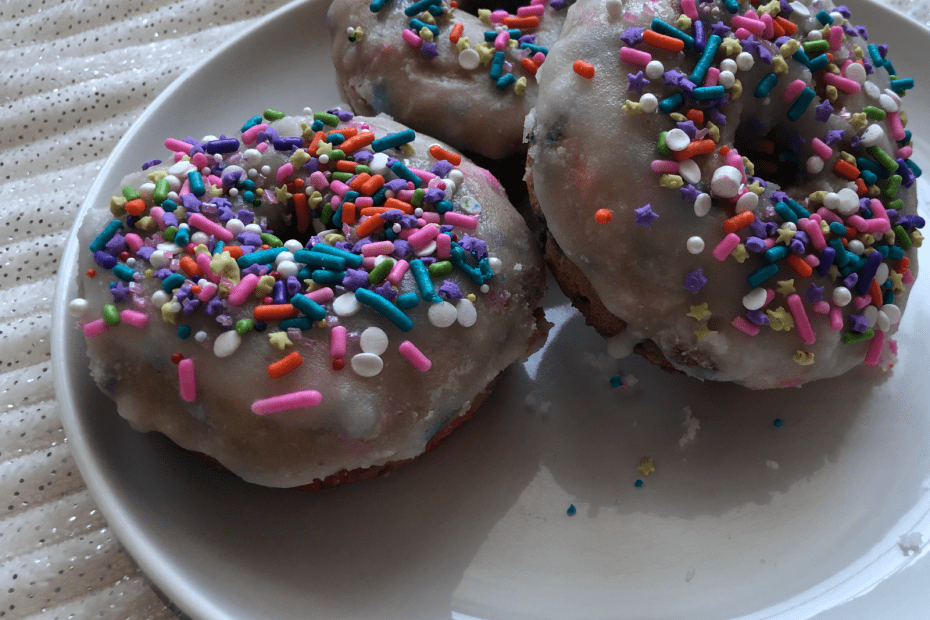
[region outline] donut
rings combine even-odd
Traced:
[[[544,62],[550,45],[557,39],[569,0],[531,0],[510,12],[503,10],[480,10],[477,17],[444,0],[374,0],[370,3],[353,0],[334,0],[328,14],[337,79],[342,97],[356,113],[369,115],[384,113],[403,123],[445,141],[459,149],[495,160],[526,151],[523,136],[525,118],[536,102],[535,73]]]
[[[238,134],[166,140],[167,161],[151,160],[123,181],[108,204],[93,205],[79,223],[80,263],[78,294],[70,305],[86,338],[92,377],[136,430],[161,432],[183,448],[209,457],[247,481],[266,486],[320,489],[375,477],[432,449],[474,412],[490,391],[492,382],[506,367],[543,344],[548,326],[538,308],[544,289],[544,265],[534,239],[492,175],[447,146],[384,117],[363,118],[338,109],[293,117],[270,110],[247,121]]]
[[[826,1],[752,4],[734,1],[660,0],[643,4],[608,0],[579,0],[569,12],[560,37],[538,75],[540,96],[528,122],[528,177],[531,199],[546,227],[544,252],[563,289],[608,341],[611,352],[620,357],[634,349],[660,363],[698,378],[735,382],[751,388],[791,386],[844,373],[859,364],[891,366],[896,345],[892,339],[916,274],[916,249],[921,243],[915,179],[922,171],[911,159],[913,150],[902,100],[914,81],[895,72],[890,47],[866,41],[866,29],[851,22],[850,11]]]

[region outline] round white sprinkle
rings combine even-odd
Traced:
[[[460,169],[454,169],[446,176],[455,183],[457,187],[461,187],[465,179],[464,174]]]
[[[874,83],[870,81],[866,81],[863,86],[866,93],[871,99],[878,99],[881,94],[880,88]]]
[[[890,269],[887,263],[883,262],[880,263],[875,275],[875,279],[880,285],[885,283],[888,279],[890,273]]]
[[[738,213],[754,210],[758,204],[760,198],[756,194],[750,191],[746,191],[737,201],[735,211]]]
[[[260,170],[260,171],[262,175],[267,177],[271,172],[271,167],[267,165],[263,165]]]
[[[245,151],[243,155],[248,165],[254,167],[261,163],[262,159],[262,153],[256,149],[250,148]]]
[[[814,155],[809,158],[806,163],[806,168],[809,174],[818,174],[823,170],[824,166],[824,160],[818,156]]]
[[[206,245],[209,241],[209,236],[202,232],[198,231],[191,235],[191,241],[195,246],[202,244]]]
[[[369,164],[369,167],[372,174],[382,174],[388,170],[387,164],[388,160],[388,156],[384,153],[376,153],[371,160]]]
[[[241,337],[236,330],[229,330],[218,336],[214,342],[213,352],[216,356],[222,358],[230,356],[238,349],[241,344]]]
[[[201,331],[196,332],[194,336],[195,340],[199,343],[201,343],[205,342],[208,336],[206,332],[201,330]]]
[[[863,253],[865,248],[863,242],[857,239],[855,239],[848,242],[847,247],[848,250],[860,257]]]
[[[293,253],[298,251],[304,248],[304,245],[299,241],[295,239],[289,239],[283,244],[287,251]]]
[[[835,211],[839,206],[839,195],[833,192],[828,192],[825,196],[823,201],[825,206],[829,209]]]
[[[449,302],[443,301],[443,302],[432,304],[428,310],[428,319],[433,326],[441,328],[449,327],[456,321],[457,315],[456,307]]]
[[[415,251],[415,255],[419,257],[422,256],[429,256],[433,254],[436,250],[437,245],[435,240],[432,240],[420,249]]]
[[[688,251],[692,254],[699,254],[703,251],[705,247],[705,243],[703,239],[699,236],[692,236],[687,240],[686,245]]]
[[[328,164],[329,160],[329,155],[325,153],[319,155],[318,158],[321,164]]]
[[[188,172],[196,170],[196,167],[189,161],[180,161],[167,168],[168,175],[178,176],[185,176]]]
[[[697,197],[694,204],[694,212],[699,217],[703,217],[708,214],[712,206],[712,200],[709,194],[705,193],[700,193]]]
[[[658,100],[656,96],[650,93],[647,93],[642,95],[639,102],[642,106],[645,113],[652,113],[656,111],[658,107]]]
[[[155,183],[147,182],[141,185],[137,190],[140,196],[145,199],[151,199],[153,195],[155,187]]]
[[[891,328],[891,323],[889,317],[883,312],[880,309],[877,314],[877,318],[876,323],[879,330],[886,331]]]
[[[726,72],[735,73],[738,69],[736,61],[730,58],[726,58],[720,62],[719,67],[721,72]]]
[[[671,151],[681,151],[687,148],[690,143],[690,139],[686,133],[680,129],[676,128],[666,133],[666,144]]]
[[[333,310],[337,316],[351,316],[357,313],[360,309],[361,305],[356,298],[354,293],[344,293],[333,300]]]
[[[742,300],[744,307],[748,310],[753,311],[761,309],[765,304],[767,297],[767,292],[765,288],[757,287],[745,295]]]
[[[151,299],[152,304],[156,307],[160,308],[170,301],[171,298],[169,294],[162,290],[159,290],[152,294]]]
[[[715,170],[712,177],[711,186],[713,194],[720,197],[729,198],[735,197],[738,193],[742,177],[742,173],[736,167],[724,165]]]
[[[280,276],[285,279],[291,276],[296,276],[300,269],[296,263],[292,261],[285,260],[277,264],[276,269]]]
[[[480,64],[480,57],[478,53],[475,49],[470,48],[462,50],[459,54],[458,61],[461,67],[467,70],[475,70]]]
[[[867,147],[879,144],[884,138],[884,131],[880,125],[876,124],[873,124],[868,126],[862,136],[862,142]]]
[[[245,230],[245,226],[242,221],[237,218],[232,218],[225,223],[225,228],[234,235],[237,235]]]
[[[845,188],[837,192],[838,202],[837,210],[843,215],[848,216],[857,212],[859,207],[859,198],[857,192],[849,188]]]
[[[832,299],[834,304],[840,307],[844,307],[850,303],[852,299],[852,294],[848,288],[841,286],[836,288],[835,288],[832,294]]]
[[[807,19],[811,14],[807,6],[797,0],[790,3],[791,7],[797,15],[798,17]]]
[[[737,55],[736,59],[736,63],[739,70],[743,71],[747,71],[751,69],[754,65],[754,58],[751,53],[746,52],[742,52]]]
[[[699,166],[690,158],[679,163],[679,173],[686,182],[691,183],[698,183],[701,179],[701,172]]]
[[[645,69],[646,76],[650,79],[656,79],[661,78],[665,71],[663,63],[657,60],[651,60],[647,65]]]
[[[879,106],[887,112],[897,112],[899,108],[898,104],[894,100],[894,99],[887,94],[884,93],[879,96]]]
[[[163,251],[156,251],[151,254],[149,261],[154,269],[161,269],[169,265],[171,257],[170,253]]]
[[[455,306],[457,313],[457,319],[458,323],[465,327],[470,327],[474,325],[477,320],[477,311],[473,303],[468,298],[463,298],[455,301]]]
[[[857,63],[852,63],[846,67],[845,77],[854,81],[860,84],[864,84],[867,78],[867,74],[864,66]]]
[[[252,223],[245,226],[244,230],[248,232],[252,232],[256,234],[260,234],[263,232],[261,226],[255,223]]]
[[[276,265],[280,265],[280,263],[285,261],[289,261],[294,262],[294,255],[289,251],[285,251],[279,253],[275,258]]]
[[[718,80],[719,84],[721,85],[726,89],[732,88],[734,86],[736,79],[734,73],[730,71],[721,71]]]
[[[372,326],[364,330],[360,336],[359,343],[363,352],[377,355],[381,355],[387,350],[389,343],[387,334],[382,329]]]
[[[886,304],[881,307],[881,311],[887,316],[891,324],[897,324],[900,320],[902,315],[899,307],[893,304]]]
[[[862,311],[862,315],[866,318],[869,327],[873,327],[878,317],[878,308],[872,305],[870,305],[865,307]]]
[[[377,355],[369,353],[362,353],[351,357],[350,364],[353,370],[362,377],[372,377],[378,375],[382,370],[384,365],[382,359]]]
[[[489,257],[489,266],[494,274],[499,274],[502,268],[503,264],[500,258],[493,257]]]
[[[83,316],[87,311],[89,307],[89,304],[87,300],[82,298],[75,298],[68,303],[68,311],[71,316],[79,318]]]

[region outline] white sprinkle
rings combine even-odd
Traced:
[[[850,303],[852,299],[852,294],[848,288],[841,286],[834,289],[832,296],[833,303],[837,306],[844,307]]]
[[[711,184],[712,192],[717,196],[727,198],[735,197],[738,193],[742,178],[742,174],[736,167],[724,165],[716,169],[713,174]]]
[[[354,293],[345,293],[334,299],[333,304],[333,310],[337,316],[351,316],[357,313],[360,309],[361,305],[356,298]]]
[[[757,206],[760,198],[754,192],[748,191],[737,200],[735,209],[736,213],[740,213],[748,211],[753,211]]]
[[[691,236],[687,241],[686,246],[688,251],[692,254],[699,254],[703,251],[705,247],[705,243],[703,239],[699,236]]]
[[[666,144],[671,151],[681,151],[687,148],[690,143],[690,139],[684,131],[678,128],[676,128],[666,133]]]
[[[360,336],[359,344],[363,352],[381,356],[387,349],[389,344],[387,334],[382,329],[372,326],[364,330]]]
[[[656,111],[658,107],[658,100],[654,94],[647,93],[642,95],[639,102],[642,106],[645,113],[652,113]]]
[[[215,339],[213,348],[215,356],[222,358],[232,355],[239,347],[242,341],[241,337],[236,330],[230,330],[223,333]]]
[[[696,198],[694,206],[694,212],[699,217],[703,217],[708,214],[712,206],[712,198],[706,193],[701,193]]]
[[[646,76],[650,79],[656,79],[661,78],[665,71],[663,63],[657,60],[651,60],[647,65],[645,69]]]
[[[477,322],[477,311],[473,303],[468,298],[463,298],[455,301],[455,307],[457,314],[457,319],[458,323],[465,327],[471,327]]]
[[[480,57],[477,51],[471,48],[462,50],[459,54],[458,61],[461,67],[467,70],[475,70],[480,64]]]
[[[765,288],[757,287],[745,295],[742,299],[743,306],[748,310],[753,311],[761,309],[764,306],[767,299],[767,292]]]
[[[362,353],[351,357],[350,364],[353,370],[362,377],[372,377],[378,375],[382,370],[384,365],[383,361],[379,356],[371,353]]]
[[[79,318],[85,315],[89,307],[89,304],[87,300],[82,298],[75,298],[68,303],[68,311],[71,316]]]
[[[443,328],[451,326],[457,320],[457,314],[456,307],[449,302],[443,301],[443,302],[432,304],[428,310],[428,318],[431,324],[436,327]]]

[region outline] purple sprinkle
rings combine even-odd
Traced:
[[[565,8],[567,4],[567,0],[553,0],[550,4],[551,8],[556,11],[559,11]]]
[[[259,234],[251,231],[246,230],[238,234],[237,237],[238,242],[242,245],[261,246],[262,242],[261,238]]]
[[[680,129],[686,133],[691,140],[694,140],[697,132],[697,129],[693,121],[689,120],[684,122],[677,122],[676,124],[678,129]]]
[[[851,11],[847,6],[843,5],[836,5],[833,10],[841,14],[845,19],[849,19],[851,16]]]
[[[420,50],[421,55],[430,60],[434,59],[439,55],[438,50],[437,44],[431,41],[427,41],[421,45]]]
[[[643,38],[642,35],[644,29],[637,27],[628,27],[621,36],[621,40],[628,46],[632,47],[637,45],[642,42]]]
[[[446,196],[444,191],[437,188],[429,188],[426,192],[424,198],[424,202],[428,204],[434,204],[444,200]]]
[[[754,253],[759,253],[763,252],[767,249],[766,244],[764,240],[756,236],[752,236],[746,239],[745,245],[746,249]]]
[[[488,256],[487,243],[479,239],[472,237],[465,233],[462,240],[459,243],[462,247],[464,249],[472,254],[479,261]]]
[[[693,204],[701,192],[695,188],[693,184],[688,184],[680,188],[681,193],[683,201],[685,201]]]
[[[185,299],[182,303],[182,314],[187,315],[192,314],[201,304],[200,300],[196,297],[192,297]]]
[[[301,167],[308,172],[306,173],[312,174],[320,169],[320,164],[319,159],[315,157],[312,157]],[[357,156],[355,161],[358,161]]]
[[[829,100],[825,99],[815,108],[816,112],[815,116],[816,120],[823,122],[827,122],[834,111],[834,107],[830,104]]]
[[[348,111],[340,109],[332,109],[327,112],[336,116],[343,123],[351,121],[355,117],[352,113]]]
[[[536,39],[536,34],[525,34],[518,38],[518,43],[527,43],[534,44]]]
[[[272,299],[274,304],[283,304],[287,303],[289,299],[287,295],[285,282],[280,280],[276,280],[273,285],[272,290]]]
[[[864,315],[860,314],[854,314],[850,316],[851,323],[850,330],[859,333],[865,333],[868,329],[868,319]]]
[[[703,287],[707,283],[707,279],[703,276],[703,270],[700,268],[692,272],[688,273],[685,278],[683,287],[693,294],[697,294]]]
[[[118,263],[117,258],[103,250],[94,251],[94,260],[99,266],[105,269],[112,269]]]
[[[354,292],[360,288],[365,288],[369,285],[368,272],[362,269],[347,268],[342,284],[348,291]]]
[[[386,182],[384,186],[395,193],[404,190],[408,188],[407,181],[397,178]]]
[[[441,178],[445,178],[454,167],[451,163],[445,160],[439,160],[432,166],[431,172]]]
[[[172,275],[174,273],[170,269],[166,268],[162,268],[155,271],[154,275],[157,279],[162,280]]]
[[[278,151],[289,151],[293,149],[302,147],[303,143],[303,139],[300,137],[286,137],[282,138],[278,137],[272,141],[273,148]]]
[[[883,43],[876,46],[880,55],[883,60],[887,60],[888,45]]]
[[[837,130],[828,130],[825,137],[824,142],[829,146],[836,144],[842,140],[846,136],[843,130],[835,129]]]
[[[287,294],[292,297],[298,293],[302,292],[303,288],[302,284],[297,277],[292,275],[293,276],[288,276],[286,283]]]
[[[374,156],[373,152],[367,151],[357,151],[353,156],[356,163],[366,164],[372,160]]]
[[[781,14],[786,18],[789,18],[794,11],[787,0],[779,0]]]
[[[453,300],[462,299],[464,296],[456,283],[450,280],[444,280],[442,284],[439,286],[438,291],[441,296],[448,300]]]
[[[393,254],[399,258],[405,258],[413,254],[413,248],[411,244],[405,240],[400,239],[393,240],[394,248]]]
[[[180,195],[182,206],[188,211],[199,212],[201,201],[191,193]]]
[[[259,132],[256,136],[256,142],[273,142],[279,135],[276,129],[270,126],[268,126],[263,130]]]
[[[143,246],[136,252],[136,256],[148,262],[152,254],[156,251],[154,247],[147,246]]]
[[[158,165],[162,163],[162,160],[158,159],[153,159],[146,162],[142,165],[142,169],[143,171],[148,169],[151,167]]]
[[[856,29],[861,37],[865,40],[868,40],[868,31],[866,27],[862,25],[858,25]]]
[[[387,222],[392,223],[399,221],[403,217],[404,213],[399,209],[389,209],[379,215]]]
[[[843,285],[847,288],[851,289],[857,284],[859,277],[857,273],[853,272],[846,277],[843,281]]]
[[[236,214],[236,219],[239,219],[243,224],[247,226],[253,223],[255,219],[254,212],[247,210],[239,210]]]
[[[765,312],[758,310],[748,311],[745,316],[751,322],[756,325],[760,326],[769,325],[769,319]]]
[[[117,233],[107,242],[104,249],[110,254],[116,256],[122,252],[127,250],[127,246],[124,235]]]
[[[678,86],[682,80],[686,79],[686,75],[676,69],[671,69],[663,73],[663,78],[665,86]]]
[[[857,149],[861,146],[862,142],[861,138],[857,135],[854,134],[851,138],[850,141],[850,145],[852,149]]]
[[[374,289],[375,293],[383,297],[389,301],[393,301],[398,295],[398,291],[391,286],[390,282],[384,281],[382,284]]]
[[[731,31],[730,27],[726,24],[719,21],[712,24],[711,25],[712,34],[716,34],[722,38],[726,38],[726,37]]]
[[[644,71],[640,71],[634,74],[628,74],[628,78],[629,82],[627,91],[634,91],[641,94],[643,90],[650,82],[644,75]]]
[[[270,270],[267,266],[259,264],[253,264],[241,270],[242,275],[248,275],[252,274],[256,275],[260,277],[267,274]]]
[[[205,311],[208,316],[215,317],[219,315],[224,309],[224,305],[218,295],[210,299],[205,308]]]
[[[806,292],[807,297],[810,303],[815,303],[819,302],[823,300],[823,295],[825,288],[824,286],[818,286],[814,283],[811,283]]]
[[[119,303],[127,301],[132,290],[126,284],[120,281],[109,289],[112,295],[115,303]]]
[[[635,225],[650,228],[654,222],[659,216],[653,212],[650,204],[643,205],[644,206],[634,210],[635,214]]]

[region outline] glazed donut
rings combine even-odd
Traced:
[[[137,430],[161,432],[186,449],[207,455],[245,480],[267,486],[322,488],[373,477],[434,447],[477,408],[500,371],[542,344],[547,326],[538,308],[544,285],[544,269],[537,245],[492,175],[446,146],[383,117],[365,118],[337,110],[293,117],[269,111],[248,121],[239,136],[165,141],[172,156],[165,162],[152,161],[126,180],[109,205],[93,205],[80,224],[81,253],[78,297],[70,307],[81,316],[93,378]]]
[[[569,0],[534,0],[514,11],[479,11],[480,18],[442,0],[374,0],[370,3],[354,0],[334,0],[328,15],[332,39],[332,51],[342,97],[356,113],[370,115],[384,112],[403,123],[445,141],[462,150],[497,160],[527,150],[522,140],[525,117],[536,101],[535,74],[559,33]]]
[[[635,346],[652,359],[699,378],[732,381],[753,388],[790,386],[843,373],[859,363],[888,365],[895,347],[892,338],[916,273],[916,252],[924,219],[916,215],[916,166],[901,100],[913,81],[896,75],[887,46],[865,42],[865,29],[852,24],[848,10],[821,0],[809,3],[666,0],[644,3],[614,0],[580,0],[569,12],[561,36],[538,75],[540,92],[536,108],[528,122],[528,178],[532,199],[548,226],[546,256],[566,292],[605,336],[618,357]]]

